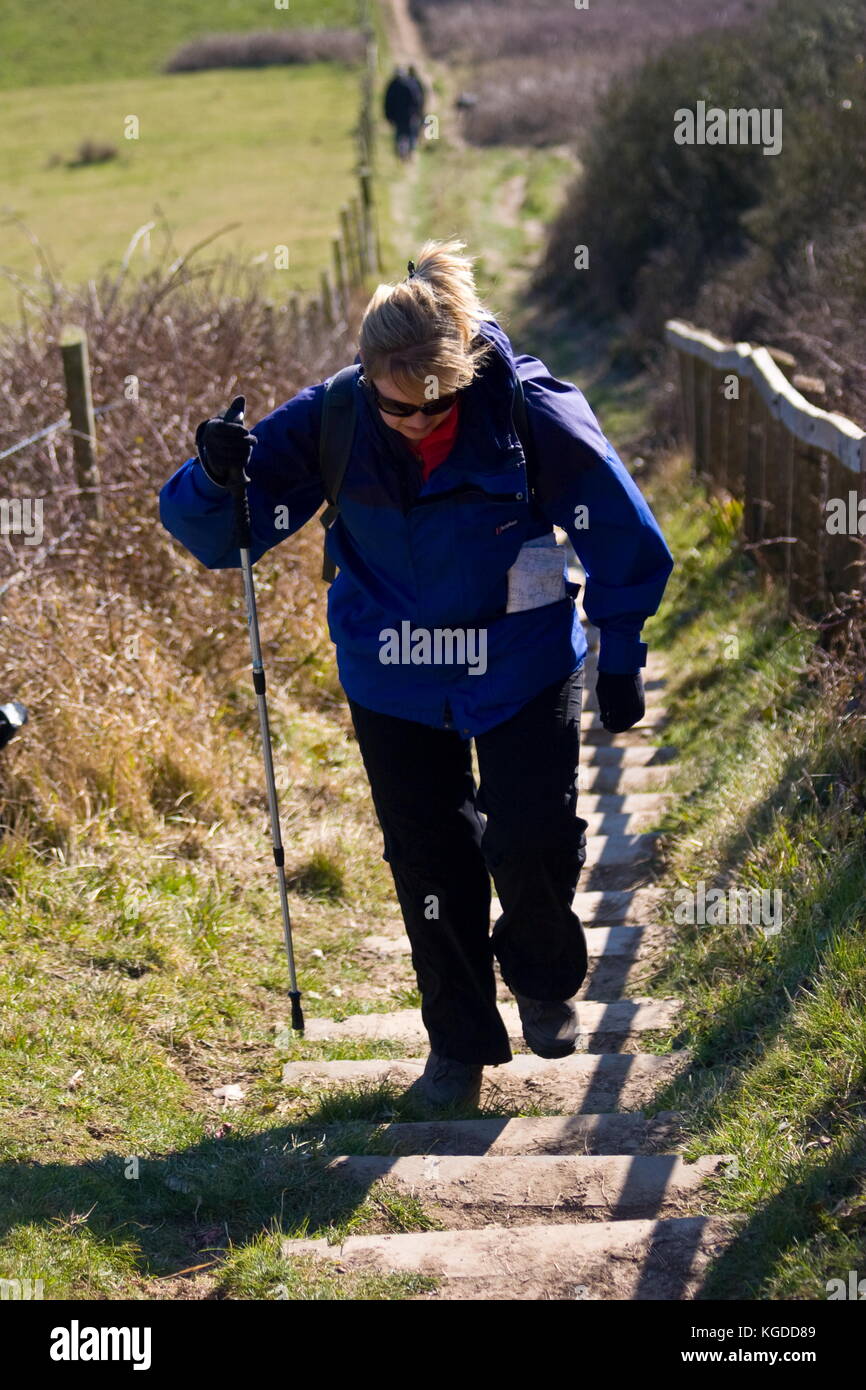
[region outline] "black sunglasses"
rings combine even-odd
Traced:
[[[445,396],[441,396],[420,406],[407,402],[399,401],[383,396],[378,390],[373,381],[362,376],[361,380],[362,384],[368,387],[378,408],[387,414],[400,417],[408,417],[418,413],[427,416],[433,416],[444,413],[451,407],[457,398],[458,392]]]

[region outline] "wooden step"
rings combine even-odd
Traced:
[[[674,1023],[682,1005],[676,1000],[652,999],[621,999],[606,1003],[584,1002],[578,1007],[579,1049],[597,1053],[620,1049],[624,1044],[646,1032],[667,1031]],[[407,1009],[384,1013],[355,1013],[341,1020],[314,1017],[307,1019],[304,1037],[308,1042],[362,1039],[373,1041],[392,1041],[411,1046],[427,1043],[427,1034],[419,1009]],[[513,1045],[525,1045],[517,1005],[505,1003],[498,1008]]]
[[[722,1174],[731,1156],[704,1156],[689,1165],[676,1155],[589,1156],[583,1155],[448,1156],[435,1154],[395,1157],[372,1155],[337,1156],[327,1163],[328,1175],[370,1188],[376,1181],[417,1200],[452,1227],[466,1228],[489,1220],[511,1225],[544,1220],[615,1220],[683,1214],[710,1177]]]
[[[580,815],[580,798],[588,795],[602,793],[631,793],[663,790],[670,780],[679,774],[679,765],[675,763],[658,763],[648,766],[637,766],[613,764],[584,763],[581,758],[578,780],[579,795],[578,810]]]
[[[481,1106],[510,1110],[533,1107],[555,1111],[603,1113],[644,1108],[690,1064],[690,1054],[686,1049],[663,1054],[619,1053],[597,1054],[579,1052],[558,1061],[547,1061],[530,1054],[516,1054],[510,1063],[483,1069]],[[359,1092],[386,1092],[390,1095],[402,1093],[420,1076],[425,1066],[424,1058],[322,1062],[318,1061],[286,1062],[282,1074],[283,1084],[314,1094],[337,1087]]]
[[[628,1114],[571,1114],[559,1116],[500,1118],[483,1117],[468,1119],[397,1122],[379,1126],[355,1121],[331,1125],[315,1132],[330,1153],[343,1153],[349,1139],[354,1149],[362,1145],[377,1153],[397,1155],[427,1154],[496,1156],[546,1154],[624,1155],[657,1152],[672,1146],[680,1137],[681,1117],[675,1112],[660,1112],[651,1118],[638,1111]]]
[[[623,746],[617,743],[607,744],[597,743],[583,746],[580,752],[580,766],[585,767],[604,767],[628,769],[650,767],[667,767],[677,757],[677,750],[672,747],[658,747],[645,742],[637,746]]]
[[[665,1219],[606,1221],[350,1237],[340,1244],[330,1245],[324,1240],[285,1240],[281,1250],[287,1259],[307,1255],[329,1260],[343,1271],[422,1273],[442,1281],[439,1291],[421,1297],[450,1300],[648,1300],[671,1301],[693,1298],[700,1290],[709,1261],[726,1248],[733,1236],[736,1218],[688,1216]]]
[[[577,808],[579,816],[586,818],[590,815],[626,815],[637,814],[662,816],[675,797],[676,793],[663,791],[643,792],[588,792],[585,787],[581,787]]]
[[[672,928],[610,925],[612,926],[587,927],[587,947],[590,958],[602,956],[632,959],[643,949],[660,946],[670,937]],[[411,948],[402,923],[397,921],[394,928],[401,933],[393,936],[377,935],[364,938],[361,944],[363,949],[375,954],[410,956]]]

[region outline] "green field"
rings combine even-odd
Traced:
[[[289,247],[289,268],[274,272],[275,293],[313,285],[329,258],[329,239],[337,230],[339,205],[355,192],[353,131],[359,102],[357,74],[332,64],[315,66],[177,75],[0,93],[0,167],[4,174],[3,214],[21,220],[44,244],[67,284],[77,282],[120,260],[135,230],[150,219],[165,218],[180,252],[229,223],[241,224],[220,243],[248,257],[264,256],[272,265],[275,245]],[[7,224],[3,230],[0,264],[30,279],[36,267],[36,254],[20,231]],[[51,166],[52,156],[70,160],[84,138],[115,144],[119,156],[107,163],[68,168],[64,162]],[[140,138],[124,138],[124,121],[131,114],[139,118]],[[11,285],[0,289],[0,313],[8,314],[13,302]]]
[[[70,5],[62,0],[4,0],[0,44],[0,89],[127,78],[159,72],[174,49],[192,38],[212,33],[290,27],[336,27],[356,24],[358,13],[356,0],[289,0],[288,9],[276,9],[273,0],[185,0],[175,5],[153,0],[89,0],[83,5]]]

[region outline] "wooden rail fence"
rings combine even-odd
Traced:
[[[814,406],[791,384],[766,348],[725,342],[681,320],[669,320],[664,335],[678,357],[684,430],[699,474],[710,487],[743,501],[745,542],[786,587],[792,604],[807,610],[823,610],[842,595],[863,587],[866,545],[866,431],[849,419]]]

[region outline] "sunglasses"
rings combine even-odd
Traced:
[[[441,396],[420,406],[386,397],[380,393],[372,380],[362,377],[362,383],[368,387],[378,408],[387,414],[399,417],[409,417],[418,413],[428,417],[444,413],[451,407],[457,398],[458,392],[445,396]]]

